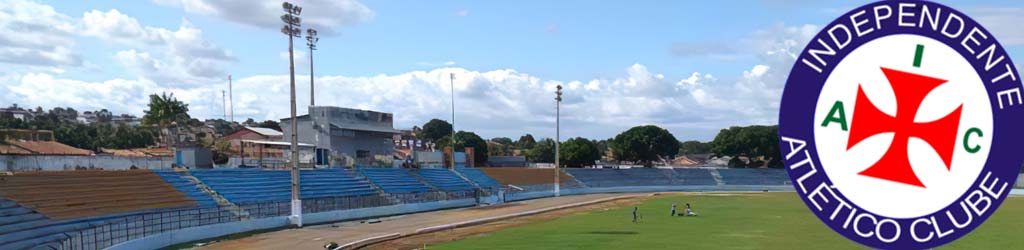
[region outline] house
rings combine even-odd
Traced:
[[[26,110],[16,105],[12,105],[11,107],[5,108],[0,108],[0,117],[5,118],[10,118],[17,119],[23,121],[30,121],[35,117],[34,113],[29,110]]]
[[[393,117],[392,113],[328,106],[311,106],[307,115],[301,115],[296,118],[298,142],[315,145],[314,151],[316,165],[381,165],[377,163],[392,161],[394,152],[394,135],[400,132],[393,128]],[[280,123],[283,133],[283,141],[291,142],[291,118],[283,118]]]
[[[262,153],[263,156],[270,157],[282,157],[282,151],[275,149],[268,149],[261,151],[257,147],[260,145],[252,143],[244,143],[242,141],[257,141],[278,142],[282,142],[283,132],[268,128],[252,127],[246,126],[232,133],[220,138],[220,140],[227,140],[230,144],[230,148],[232,152],[239,152],[239,154],[245,154],[245,157],[258,157],[257,153]],[[241,147],[244,144],[246,148]]]

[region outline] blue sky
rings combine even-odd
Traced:
[[[633,125],[654,124],[668,128],[680,139],[710,140],[722,127],[776,122],[778,97],[792,61],[785,53],[798,53],[811,35],[838,15],[864,2],[841,2],[784,0],[734,1],[293,1],[304,7],[305,23],[322,31],[315,57],[319,104],[364,108],[395,113],[397,128],[408,128],[434,118],[450,118],[447,74],[456,73],[457,128],[474,131],[485,137],[517,137],[527,132],[542,137],[553,136],[553,85],[567,85],[563,114],[563,137],[608,138]],[[117,112],[141,115],[149,93],[170,92],[189,103],[194,117],[209,118],[222,116],[221,95],[228,73],[235,79],[235,119],[279,119],[287,114],[287,39],[278,32],[280,9],[277,1],[156,0],[152,1],[51,1],[1,0],[0,19],[7,40],[0,39],[0,84],[0,105],[43,106],[69,106],[82,110],[107,108]],[[981,21],[1004,43],[1013,58],[1024,56],[1024,32],[1017,28],[1024,5],[1018,1],[959,1],[945,3]],[[308,68],[305,40],[296,40],[300,111],[308,102]],[[22,30],[33,24],[53,29]]]

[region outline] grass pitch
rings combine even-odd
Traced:
[[[838,235],[818,220],[794,193],[751,193],[747,194],[713,194],[667,195],[653,198],[637,205],[644,220],[635,224],[631,222],[631,206],[592,212],[504,230],[452,242],[429,246],[428,249],[866,249],[861,246]],[[940,249],[1018,249],[1024,246],[1024,237],[1019,236],[1024,228],[1024,197],[1010,197],[986,223],[965,237]],[[677,212],[682,212],[687,201],[692,204],[699,217],[669,217],[671,203],[677,203]]]

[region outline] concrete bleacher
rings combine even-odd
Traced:
[[[385,168],[359,167],[359,173],[366,177],[375,185],[379,187],[384,191],[390,193],[413,193],[434,191],[428,186],[404,169],[394,168]]]
[[[195,200],[179,191],[149,170],[133,170],[131,171],[57,171],[23,172],[10,176],[0,176],[0,196],[53,219],[69,219],[148,210],[153,209],[188,207],[197,205]]]
[[[488,176],[502,184],[509,185],[513,185],[521,187],[536,186],[550,186],[553,182],[555,169],[516,168],[477,168]],[[559,174],[559,182],[562,188],[570,188],[579,186],[577,182],[572,176],[560,171]]]
[[[456,167],[455,170],[468,179],[473,182],[478,186],[482,188],[495,188],[500,187],[500,183],[486,174],[480,170],[476,168],[460,168]]]
[[[227,170],[195,170],[190,173],[224,198],[236,204],[269,201],[283,201],[291,199],[291,171],[277,170],[235,169]],[[356,177],[351,171],[342,169],[328,169],[324,170],[300,170],[300,199],[367,195],[378,194],[366,181]]]
[[[433,186],[443,191],[466,191],[476,189],[473,185],[460,177],[450,170],[443,168],[429,168],[425,169],[416,170],[416,173]]]
[[[636,186],[666,186],[675,184],[674,179],[665,171],[672,171],[667,169],[641,168],[633,168],[631,169],[564,169],[578,180],[590,187],[613,187]]]
[[[199,189],[193,181],[188,179],[181,173],[171,170],[155,170],[154,173],[160,177],[166,182],[171,185],[176,189],[196,201],[199,206],[218,206],[217,202],[208,194]]]
[[[718,171],[723,181],[727,185],[786,185],[789,180],[788,176],[784,170],[776,169],[720,169]]]

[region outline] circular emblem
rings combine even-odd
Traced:
[[[1024,103],[1020,77],[1008,55],[993,35],[965,14],[938,3],[900,0],[876,2],[855,9],[839,17],[816,35],[797,58],[786,84],[780,106],[779,134],[784,161],[796,191],[814,214],[832,229],[849,239],[872,248],[923,249],[936,247],[964,236],[985,221],[1007,197],[1020,172],[1024,157],[1020,150],[1024,141]]]

